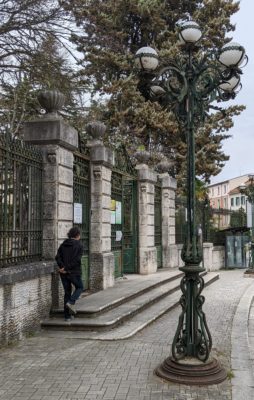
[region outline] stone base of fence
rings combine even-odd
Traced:
[[[225,246],[214,246],[213,243],[203,242],[203,265],[207,271],[216,271],[225,268]],[[181,258],[181,253],[183,245],[181,243],[176,245],[172,245],[168,248],[167,257],[167,263],[166,267],[175,268],[183,266],[184,264]]]
[[[106,288],[114,286],[114,267],[115,269],[114,260],[114,254],[110,252],[111,253],[90,253],[90,269],[89,286],[92,291],[97,291],[106,289]]]
[[[139,252],[140,262],[139,269],[139,273],[142,275],[146,275],[154,273],[157,271],[157,260],[156,262],[157,256],[157,252],[156,247],[140,247]]]
[[[225,247],[223,246],[215,246],[211,243],[203,243],[203,249],[204,267],[205,267],[207,271],[215,271],[220,269],[225,268]]]
[[[40,320],[48,316],[52,303],[52,273],[54,270],[54,262],[34,262],[34,263],[10,267],[0,270],[0,345],[5,345],[25,337],[40,328]]]
[[[180,244],[171,244],[165,249],[164,250],[164,261],[163,263],[165,268],[176,268],[182,266],[183,266],[183,262],[181,258],[181,253],[182,245]]]

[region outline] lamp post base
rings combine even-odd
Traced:
[[[209,360],[205,363],[201,362],[194,358],[188,357],[184,359],[179,361],[175,361],[172,357],[168,357],[155,371],[156,375],[168,381],[180,384],[193,385],[210,385],[217,384],[223,382],[227,378],[227,374],[225,369],[221,366],[218,360],[214,359]]]

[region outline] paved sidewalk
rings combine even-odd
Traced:
[[[230,379],[218,385],[203,387],[192,387],[167,383],[154,375],[153,371],[170,353],[170,347],[175,331],[180,310],[178,306],[173,310],[139,333],[131,339],[119,341],[94,341],[56,337],[52,338],[47,337],[45,333],[19,343],[15,346],[0,350],[0,400],[7,400],[146,400],[241,400],[232,398],[232,385]],[[238,304],[247,307],[250,301],[241,301],[248,292],[248,300],[251,296],[252,288],[254,293],[254,279],[244,278],[242,269],[241,270],[221,271],[219,280],[203,290],[206,300],[204,307],[208,323],[213,339],[213,352],[220,360],[231,376],[231,338],[234,316],[239,314]],[[242,336],[246,335],[245,329],[247,322],[242,329]],[[238,370],[234,370],[234,375],[238,376]],[[249,317],[253,319],[253,309]],[[245,396],[245,400],[254,400],[249,399]],[[238,337],[239,343],[242,338]]]
[[[254,290],[253,285],[250,285],[241,298],[234,317],[231,335],[231,341],[232,345],[231,352],[231,367],[233,372],[232,385],[232,400],[243,400],[254,399],[254,380],[252,360],[253,348],[253,322],[252,318],[254,309],[252,305]],[[254,279],[250,277],[248,279]]]

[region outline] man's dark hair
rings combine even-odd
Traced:
[[[80,235],[80,231],[79,228],[75,227],[74,227],[70,229],[67,235],[68,235],[68,238],[75,238]]]

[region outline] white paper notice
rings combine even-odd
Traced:
[[[122,231],[116,231],[116,239],[115,240],[117,241],[121,241],[122,237]]]
[[[74,220],[73,222],[77,224],[82,224],[82,204],[80,203],[74,203]]]

